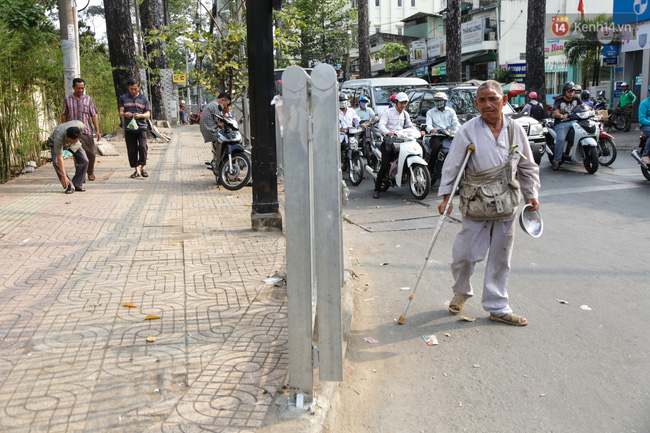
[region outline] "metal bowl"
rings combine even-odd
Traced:
[[[531,204],[526,204],[522,209],[520,213],[519,220],[521,228],[529,235],[535,238],[541,237],[543,230],[543,221],[540,212],[535,210],[529,211],[529,209],[533,207]]]

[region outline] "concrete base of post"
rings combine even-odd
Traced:
[[[282,215],[278,213],[270,213],[262,214],[256,213],[258,214],[251,214],[252,231],[261,232],[268,232],[273,231],[282,232]]]

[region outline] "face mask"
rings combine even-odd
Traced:
[[[365,110],[367,106],[367,103],[363,102],[360,102],[360,108]]]
[[[446,101],[442,100],[437,100],[435,101],[434,102],[434,106],[439,109],[441,109],[445,107],[446,103]]]
[[[339,105],[340,109],[344,109],[347,108],[348,104],[348,101],[340,101]]]

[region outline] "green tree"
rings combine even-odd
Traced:
[[[583,72],[583,84],[588,83],[588,78],[591,74],[592,80],[592,85],[597,85],[600,80],[600,66],[603,49],[603,45],[597,40],[597,29],[602,28],[606,26],[611,27],[613,21],[612,16],[601,14],[594,18],[590,19],[580,19],[572,24],[572,32],[577,35],[566,42],[564,47],[568,62],[572,65],[580,64]]]
[[[302,66],[307,67],[311,62],[334,63],[344,64],[346,60],[346,47],[349,41],[351,47],[356,46],[357,26],[357,8],[347,8],[349,2],[345,0],[295,0],[293,3],[302,17],[303,26],[300,33],[300,44],[290,51],[295,58],[299,59]]]
[[[390,43],[383,46],[379,51],[374,54],[374,58],[377,60],[385,60],[385,71],[391,72],[401,70],[407,68],[410,64],[402,58],[408,58],[410,52],[407,48],[400,44],[394,43]]]

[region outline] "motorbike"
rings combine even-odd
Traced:
[[[598,122],[598,154],[599,164],[603,166],[609,166],[614,162],[617,156],[617,148],[613,136],[608,133],[604,130],[604,123],[599,115],[594,116],[594,121]]]
[[[602,91],[602,90],[597,92],[597,98],[594,104],[594,109],[597,110],[607,110],[608,106],[607,99],[606,101],[605,95],[605,91]]]
[[[643,162],[641,155],[635,150],[630,154],[637,162],[641,166],[641,171],[646,180],[650,181],[650,166]],[[642,131],[639,142],[639,146],[642,151],[648,138]]]
[[[366,159],[366,163],[374,167],[377,161],[373,149],[374,148],[380,149],[383,142],[383,137],[377,125],[378,121],[370,123],[369,121],[361,121],[361,124],[364,124],[370,127],[368,128],[362,136],[362,144],[363,154]]]
[[[424,137],[433,137],[437,136],[442,138],[442,145],[435,160],[431,160],[431,150],[428,140],[423,140],[424,154],[424,159],[428,162],[432,188],[442,175],[442,169],[445,160],[448,154],[454,137],[455,137],[457,130],[453,130],[439,130],[434,134],[428,134]]]
[[[359,144],[358,136],[364,130],[359,127],[349,127],[344,129],[347,140],[342,140],[341,145],[341,167],[343,172],[347,171],[350,183],[355,186],[359,185],[363,179],[364,169],[363,152]]]
[[[413,130],[408,129],[396,132],[393,138],[393,148],[397,154],[391,165],[387,175],[381,182],[380,190],[385,192],[388,188],[396,186],[400,187],[408,183],[411,192],[414,197],[419,200],[423,199],[428,195],[430,188],[430,176],[426,161],[422,157],[423,153],[422,148],[416,140],[420,134]],[[380,146],[373,145],[372,150],[375,163],[371,165],[366,165],[366,170],[376,181],[381,164],[381,155]]]
[[[599,123],[592,119],[595,113],[587,107],[583,106],[579,106],[568,116],[572,126],[569,130],[567,134],[562,153],[562,162],[567,161],[578,163],[582,163],[589,174],[593,174],[597,171],[599,164],[598,140],[600,127]],[[552,165],[554,159],[554,152],[556,135],[553,125],[553,119],[546,119],[543,124],[543,129],[546,142],[546,152]]]
[[[192,113],[190,114],[189,121],[190,125],[199,123],[202,112],[202,109],[201,109],[198,114]]]
[[[250,157],[250,152],[243,145],[242,136],[238,129],[237,121],[232,117],[225,117],[219,114],[217,118],[219,122],[223,122],[224,126],[218,133],[218,137],[216,141],[212,143],[212,160],[206,163],[208,169],[214,173],[218,185],[222,185],[229,190],[236,190],[240,189],[249,183],[252,175]]]

